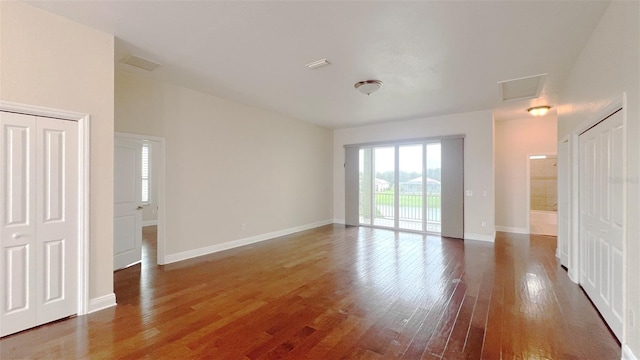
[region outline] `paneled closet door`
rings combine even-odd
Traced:
[[[581,261],[581,284],[618,339],[622,339],[623,294],[623,278],[624,240],[623,191],[624,178],[623,161],[624,154],[623,119],[622,112],[620,110],[579,136],[580,150],[580,235]]]
[[[77,310],[77,253],[77,199],[78,171],[77,122],[58,120],[25,115],[0,112],[0,165],[2,169],[0,179],[0,252],[0,291],[0,337],[75,314]]]

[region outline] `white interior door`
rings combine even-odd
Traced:
[[[0,290],[0,337],[75,314],[77,309],[77,208],[78,170],[77,123],[73,121],[58,120],[19,114],[0,112],[0,132],[2,177],[0,175],[0,217],[1,221],[0,238],[1,251],[0,262]]]
[[[623,294],[623,231],[624,226],[623,201],[624,172],[623,167],[623,112],[619,111],[579,136],[580,152],[580,231],[579,235],[581,251],[581,284],[616,336],[621,340],[622,332]]]
[[[569,194],[570,190],[569,185],[569,146],[568,141],[559,142],[558,149],[558,161],[557,165],[558,173],[558,215],[559,219],[558,224],[558,244],[557,244],[560,261],[562,265],[568,268],[569,250],[569,227],[570,223],[569,214]]]
[[[116,137],[115,142],[114,167],[114,270],[120,269],[141,261],[142,219],[141,184],[141,145],[139,141]]]

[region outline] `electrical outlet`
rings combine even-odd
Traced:
[[[247,225],[246,223],[242,223],[241,226],[241,230],[244,231],[246,230],[246,225]]]
[[[630,308],[628,312],[629,320],[629,326],[630,328],[634,328],[635,326],[635,314],[633,310],[631,309]]]
[[[482,221],[481,224],[482,227],[486,227],[487,226],[487,222],[486,221]]]

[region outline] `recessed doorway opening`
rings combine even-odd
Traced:
[[[557,236],[558,230],[558,201],[557,186],[558,182],[557,161],[557,155],[552,154],[550,155],[530,155],[528,159],[529,165],[529,233],[539,235]]]

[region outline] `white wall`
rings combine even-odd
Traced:
[[[626,271],[627,309],[635,314],[635,327],[630,327],[629,314],[625,315],[625,332],[623,341],[636,356],[640,358],[640,261],[640,207],[639,183],[640,167],[640,100],[640,3],[613,1],[610,5],[577,61],[559,97],[558,137],[561,138],[574,128],[611,103],[625,91],[627,95],[627,179],[627,225],[626,246],[627,266]]]
[[[555,113],[539,118],[530,116],[512,120],[502,121],[495,121],[495,160],[496,170],[495,179],[497,192],[496,193],[496,226],[498,230],[522,233],[527,233],[527,224],[529,216],[529,210],[527,206],[527,173],[528,155],[535,154],[557,154],[557,119]]]
[[[112,251],[113,247],[113,78],[114,37],[33,7],[24,3],[0,1],[0,100],[91,114],[91,171],[90,244],[90,299],[111,295],[113,291]]]
[[[148,79],[135,74],[117,71],[115,90],[116,117],[115,126],[117,131],[164,137],[166,141],[166,250],[168,255],[189,252],[240,239],[307,225],[328,222],[332,219],[332,132],[327,129],[185,88]]]
[[[466,239],[486,240],[494,241],[494,216],[495,210],[494,181],[493,140],[493,119],[491,111],[479,111],[467,113],[351,128],[334,130],[333,160],[334,214],[335,222],[344,223],[345,214],[344,187],[345,182],[344,167],[344,145],[382,141],[388,141],[437,136],[464,134],[464,162],[465,190],[473,190],[473,196],[465,196],[464,212],[465,234]],[[482,221],[487,221],[487,226],[481,227]]]

